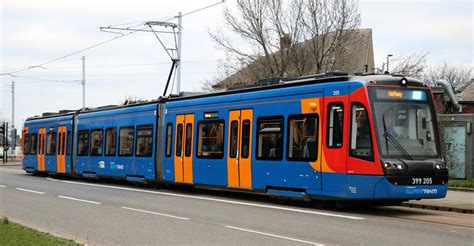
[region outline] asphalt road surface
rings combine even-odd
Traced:
[[[0,167],[0,214],[27,225],[95,245],[308,245],[474,245],[474,215],[393,207],[358,209],[325,210],[311,207],[307,204],[283,204],[263,196],[191,189],[158,189],[138,187],[130,184],[114,182],[110,183],[52,177],[39,177],[26,174],[17,167]]]

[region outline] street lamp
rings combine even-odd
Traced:
[[[393,54],[388,54],[387,57],[387,71],[386,69],[387,73],[389,73],[389,58],[393,56]]]

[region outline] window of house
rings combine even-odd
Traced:
[[[30,142],[31,142],[29,154],[34,155],[36,155],[37,151],[37,134],[35,133],[36,134],[31,134],[30,137]]]
[[[46,143],[46,154],[49,155],[53,155],[56,153],[57,141],[57,136],[56,132],[49,132],[48,134],[47,132]]]
[[[176,144],[176,155],[177,157],[181,157],[182,155],[182,145],[183,139],[182,141],[183,133],[183,124],[178,124],[177,127]]]
[[[134,127],[122,127],[124,128],[120,128],[119,135],[119,156],[131,156],[133,155],[134,143]]]
[[[283,155],[283,121],[283,117],[279,117],[275,118],[270,118],[258,119],[257,126],[258,131],[257,142],[257,159],[270,160],[281,160]]]
[[[105,149],[105,155],[108,156],[114,156],[116,155],[116,151],[117,133],[117,129],[115,128],[107,128],[106,130]]]
[[[88,155],[89,143],[89,131],[87,130],[83,130],[78,132],[78,140],[77,155],[80,156],[86,156]]]
[[[222,158],[224,149],[224,121],[203,121],[198,123],[197,157],[208,158]]]
[[[24,139],[23,154],[26,155],[30,154],[31,144],[31,139],[30,134],[25,134]]]
[[[342,147],[343,143],[343,103],[332,103],[328,105],[328,109],[327,136],[327,147],[332,148],[338,148]]]
[[[153,148],[153,126],[151,125],[145,125],[143,126],[137,126],[137,130],[136,149],[136,156],[148,156],[146,157],[152,156]]]
[[[91,135],[90,154],[92,156],[101,156],[103,153],[103,130],[101,129],[95,129],[91,131]]]
[[[309,115],[297,115],[289,117],[289,122],[288,147],[288,151],[287,155],[289,160],[300,161],[316,161],[317,157],[318,139],[318,115],[314,114]]]
[[[173,131],[173,127],[171,123],[169,123],[167,124],[166,137],[166,145],[165,150],[166,148],[165,154],[167,157],[171,156],[172,150],[171,145],[172,147],[172,139]]]
[[[369,122],[368,115],[367,111],[363,105],[359,103],[353,103],[351,109],[351,135],[350,154],[351,156],[367,160],[373,160],[373,151],[371,134],[371,130]]]

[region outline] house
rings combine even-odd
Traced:
[[[283,77],[300,76],[315,74],[323,72],[330,72],[337,71],[351,74],[369,72],[374,72],[374,59],[372,33],[372,29],[356,29],[351,33],[351,37],[344,45],[340,46],[340,50],[336,50],[330,53],[323,62],[324,68],[316,68],[316,58],[310,49],[317,40],[307,40],[301,43],[293,44],[296,54],[301,54],[304,58],[304,64],[300,65],[302,60],[289,64]],[[252,84],[261,79],[272,77],[272,75],[268,75],[263,68],[263,64],[265,64],[265,57],[260,57],[250,64],[237,71],[233,74],[216,84],[212,87],[217,90],[233,87],[243,86]],[[280,50],[272,54],[278,59],[291,44],[291,40],[287,37],[283,37],[280,41]],[[334,33],[328,33],[325,38],[329,40],[334,36]]]

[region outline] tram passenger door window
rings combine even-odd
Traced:
[[[175,182],[193,183],[193,165],[192,161],[193,157],[193,143],[194,131],[193,133],[194,125],[194,114],[188,114],[186,115],[176,115],[176,122],[177,126],[175,138],[176,145],[175,152],[174,164],[175,170]]]
[[[65,173],[66,171],[65,157],[66,151],[66,126],[60,126],[58,129],[58,139],[57,158],[57,172],[60,173]]]
[[[228,156],[227,160],[228,172],[228,186],[230,187],[237,188],[252,189],[251,166],[251,151],[252,136],[251,132],[253,112],[250,108],[245,110],[235,110],[229,112],[229,119],[230,123],[229,132]]]
[[[40,128],[38,132],[38,137],[39,141],[38,146],[38,155],[37,159],[38,167],[38,171],[45,171],[45,148],[46,132],[46,128]]]

